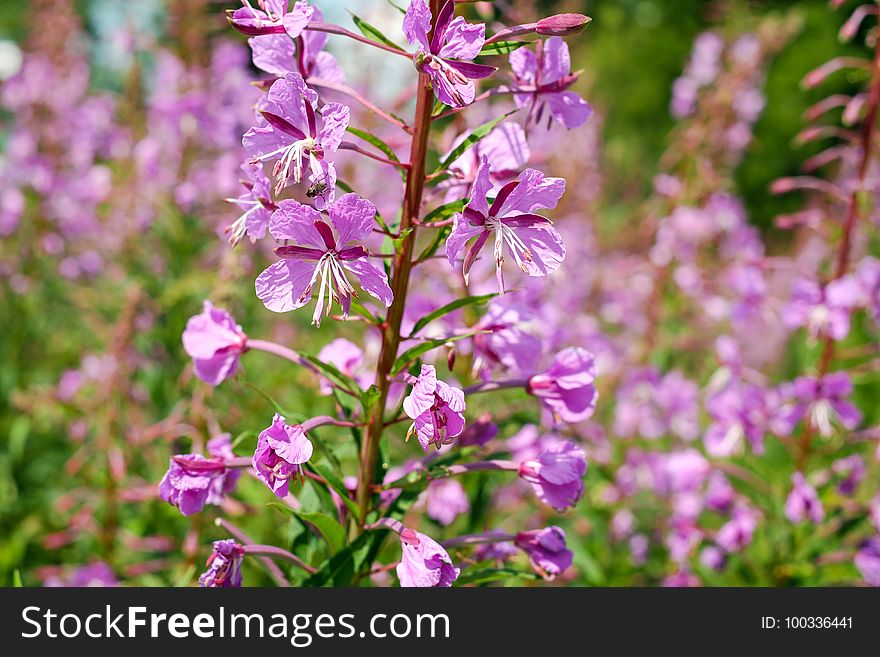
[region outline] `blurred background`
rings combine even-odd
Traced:
[[[237,212],[222,199],[239,195],[240,134],[250,125],[257,91],[247,83],[264,76],[251,67],[245,38],[226,28],[222,3],[205,0],[4,0],[0,20],[0,333],[0,585],[123,581],[130,585],[190,585],[201,570],[208,540],[219,536],[207,517],[186,519],[155,496],[171,452],[203,450],[208,437],[227,432],[236,438],[264,427],[272,404],[301,411],[323,404],[310,373],[280,367],[262,354],[250,357],[240,378],[213,390],[194,379],[179,336],[206,297],[231,311],[250,336],[269,336],[313,354],[339,335],[358,341],[358,330],[330,323],[314,330],[306,317],[275,317],[253,295],[252,279],[266,264],[266,254],[245,244],[231,250],[222,234]],[[749,223],[759,230],[769,253],[786,254],[798,247],[798,234],[775,228],[775,218],[803,208],[804,196],[771,194],[773,180],[797,174],[803,162],[827,146],[822,140],[798,144],[805,109],[829,93],[850,93],[865,81],[856,74],[834,76],[819,91],[802,89],[803,75],[835,56],[868,54],[863,44],[842,44],[837,36],[846,15],[830,11],[826,0],[618,0],[527,2],[499,0],[494,8],[476,7],[487,19],[517,22],[560,11],[584,12],[594,19],[585,33],[571,40],[573,69],[583,71],[575,89],[592,103],[596,114],[577,141],[552,140],[543,147],[569,180],[568,215],[589,224],[594,247],[645,249],[639,230],[656,210],[658,174],[681,174],[693,129],[678,81],[687,67],[697,36],[709,30],[731,43],[745,33],[761,40],[761,60],[749,74],[755,94],[747,134],[706,184],[740,199]],[[619,450],[589,475],[587,497],[559,523],[568,529],[576,566],[562,584],[653,585],[671,574],[661,502],[636,513],[651,547],[639,558],[613,538],[617,499],[606,494],[623,457]],[[797,533],[766,523],[749,551],[723,572],[701,571],[705,583],[737,585],[855,583],[860,577],[848,560],[818,572]],[[328,48],[345,67],[347,78],[379,101],[407,106],[400,96],[408,72],[350,41],[331,38]],[[278,516],[266,510],[263,486],[248,478],[226,512],[239,519],[252,536],[273,537],[307,552],[296,527],[279,530]],[[400,14],[380,0],[319,1],[327,20],[353,28],[347,7],[400,43]],[[792,467],[782,447],[770,445],[759,478],[784,463],[771,508],[781,509]],[[700,379],[706,354],[675,355],[671,348],[651,359],[658,366],[676,365]],[[782,373],[796,376],[809,356],[795,350],[782,353]],[[458,533],[485,525],[476,501],[470,515],[457,521]],[[857,389],[862,399],[876,399],[876,386]],[[248,583],[265,583],[265,574],[255,568]],[[593,285],[573,271],[569,285]],[[583,308],[584,317],[601,314],[595,305]]]

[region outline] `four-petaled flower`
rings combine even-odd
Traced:
[[[309,461],[313,452],[313,446],[300,425],[288,425],[284,417],[276,413],[272,424],[259,434],[257,447],[253,456],[253,466],[259,479],[263,481],[277,497],[282,499],[287,496],[291,479],[301,472],[301,465]]]
[[[571,63],[568,45],[561,37],[554,36],[544,41],[538,41],[536,53],[523,47],[510,54],[509,59],[515,78],[514,99],[519,108],[528,108],[527,123],[540,124],[547,114],[548,129],[551,121],[555,120],[570,129],[579,127],[587,121],[593,112],[589,103],[575,93],[567,90],[578,80],[578,73],[571,73]]]
[[[463,17],[454,17],[455,5],[453,0],[447,0],[440,9],[434,29],[431,34],[431,12],[425,0],[411,0],[404,18],[403,31],[410,44],[420,46],[413,59],[417,69],[429,76],[436,96],[441,102],[453,107],[463,107],[473,102],[475,95],[474,80],[489,77],[496,71],[496,67],[472,63],[473,59],[479,54],[485,42],[485,24],[468,24]]]
[[[552,446],[535,459],[523,461],[519,467],[519,476],[531,485],[540,499],[557,510],[562,511],[574,506],[582,497],[584,490],[583,477],[587,468],[587,462],[583,449],[568,440],[557,445]]]
[[[299,73],[289,73],[273,83],[266,98],[257,108],[267,124],[250,128],[243,137],[243,144],[253,163],[275,161],[273,172],[276,197],[289,183],[297,184],[303,181],[304,172],[309,171],[309,180],[312,184],[306,195],[314,199],[316,208],[325,209],[335,198],[336,172],[333,163],[327,160],[327,155],[337,150],[348,127],[351,109],[339,103],[328,103],[317,113],[318,94],[307,86]]]
[[[437,379],[435,367],[428,365],[422,365],[419,377],[413,381],[412,393],[403,401],[403,407],[408,417],[414,420],[407,434],[407,439],[414,431],[422,448],[427,451],[430,445],[434,445],[438,448],[443,445],[448,444],[463,431],[465,425],[464,412],[466,405],[464,393],[460,388],[453,387]]]
[[[555,417],[564,422],[571,423],[582,422],[591,416],[594,410],[598,394],[593,384],[596,374],[594,358],[590,352],[580,347],[570,347],[559,352],[550,367],[543,373],[532,376],[528,381],[527,392],[541,399]]]
[[[214,541],[212,553],[207,562],[208,570],[199,577],[199,583],[201,587],[220,588],[240,588],[242,584],[241,566],[244,554],[243,548],[232,539]]]
[[[446,550],[439,544],[428,536],[405,527],[400,534],[402,553],[402,558],[396,569],[400,582],[401,587],[450,587],[457,578],[460,572],[453,564]]]
[[[248,0],[241,0],[245,6],[233,11],[227,11],[227,19],[234,29],[245,35],[252,36],[287,33],[290,38],[296,38],[300,36],[312,18],[315,11],[305,0],[296,2],[293,8],[288,12],[289,0],[256,0],[259,9],[255,9]]]
[[[517,179],[503,186],[490,205],[486,195],[494,187],[489,175],[490,167],[487,157],[483,156],[473,187],[471,198],[462,213],[453,215],[453,229],[446,243],[446,253],[450,263],[455,267],[455,261],[467,242],[476,237],[464,256],[463,273],[467,283],[470,270],[489,237],[494,233],[494,259],[499,290],[504,293],[503,263],[505,244],[519,268],[528,276],[545,276],[557,270],[565,258],[565,249],[562,238],[549,219],[533,213],[538,209],[554,209],[565,191],[565,179],[546,177],[539,171],[527,168]]]
[[[229,313],[222,309],[216,308],[206,299],[202,314],[191,317],[182,336],[184,349],[193,360],[195,376],[208,383],[215,386],[236,372],[240,356],[247,348],[247,337]]]
[[[277,312],[285,312],[303,307],[310,301],[315,286],[320,275],[317,301],[313,316],[313,324],[320,325],[322,313],[329,316],[334,298],[340,304],[344,318],[349,315],[352,297],[359,297],[347,274],[351,274],[359,279],[361,288],[388,307],[392,304],[393,296],[384,270],[370,262],[367,249],[358,243],[371,233],[376,206],[351,192],[339,198],[328,210],[329,223],[314,209],[291,200],[282,201],[271,219],[269,229],[274,239],[293,243],[274,249],[281,260],[267,268],[256,280],[256,294],[268,309]]]

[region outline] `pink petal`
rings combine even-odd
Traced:
[[[349,193],[340,197],[329,209],[330,219],[334,226],[338,235],[337,244],[340,250],[352,242],[360,242],[366,239],[372,231],[376,210],[375,206],[369,201],[360,197],[355,193]]]
[[[304,306],[311,300],[311,292],[301,299],[310,282],[315,269],[315,264],[296,260],[284,260],[275,263],[260,274],[255,283],[257,297],[263,302],[266,308],[274,312],[287,312]]]
[[[384,270],[371,262],[366,257],[355,260],[346,260],[341,262],[342,266],[357,277],[363,290],[383,303],[386,308],[393,303],[393,294],[388,284],[387,276]]]

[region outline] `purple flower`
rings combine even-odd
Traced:
[[[482,446],[488,443],[496,437],[499,432],[499,428],[492,420],[492,416],[488,413],[484,413],[466,427],[459,437],[458,441],[461,446]]]
[[[438,447],[451,443],[453,438],[462,433],[465,425],[464,412],[466,405],[463,391],[438,380],[434,366],[423,364],[418,378],[414,381],[411,393],[404,399],[403,406],[405,412],[414,422],[408,431],[407,438],[415,431],[420,444],[426,452],[431,445]]]
[[[573,559],[573,552],[567,548],[565,541],[565,532],[557,526],[551,526],[540,530],[532,530],[519,532],[515,538],[515,544],[528,555],[533,568],[547,580],[552,580],[572,565]]]
[[[758,515],[755,511],[745,507],[740,507],[734,509],[730,520],[717,531],[715,538],[715,542],[728,553],[738,552],[751,543],[753,535],[757,525]]]
[[[727,557],[724,551],[715,546],[706,546],[700,553],[699,557],[700,563],[704,566],[713,570],[719,571],[723,570],[726,564]]]
[[[457,578],[460,572],[453,564],[445,548],[429,537],[406,527],[401,533],[402,558],[396,569],[402,587],[450,587]]]
[[[245,35],[252,36],[275,34],[286,34],[292,39],[299,37],[312,19],[315,9],[309,6],[307,1],[296,2],[292,10],[288,11],[289,0],[255,0],[259,9],[255,9],[248,0],[242,0],[245,6],[239,9],[227,12],[227,19],[235,29]]]
[[[284,417],[276,413],[272,424],[259,434],[257,447],[253,456],[253,466],[259,479],[263,481],[277,497],[283,499],[289,493],[289,481],[301,472],[301,465],[309,461],[313,452],[313,445],[299,425],[287,425]]]
[[[476,238],[464,256],[463,273],[467,283],[471,268],[490,235],[494,232],[494,258],[499,289],[504,292],[503,268],[505,244],[520,269],[529,276],[545,276],[557,270],[565,258],[565,248],[561,236],[548,219],[532,212],[537,209],[554,209],[565,190],[565,181],[560,178],[545,178],[544,174],[534,169],[525,169],[518,179],[507,184],[500,190],[490,206],[486,195],[493,185],[489,177],[489,160],[483,156],[475,181],[471,198],[463,212],[454,214],[452,231],[446,242],[446,254],[453,267],[457,257],[468,241]]]
[[[880,261],[872,257],[866,257],[862,259],[856,272],[856,277],[862,289],[863,298],[869,311],[875,320],[880,322]]]
[[[470,508],[469,500],[461,484],[453,479],[442,479],[432,482],[428,487],[426,493],[426,505],[428,516],[442,525],[447,526],[453,523],[458,514],[469,512]]]
[[[90,564],[76,568],[66,578],[58,576],[49,577],[42,583],[47,587],[63,587],[80,588],[115,587],[120,584],[111,567],[106,562],[95,562]]]
[[[824,509],[819,499],[816,491],[806,480],[801,472],[795,472],[792,478],[793,488],[785,501],[785,515],[792,523],[801,523],[807,520],[813,523],[820,523],[824,518]]]
[[[241,566],[244,554],[243,548],[232,539],[214,541],[212,554],[207,561],[207,571],[199,577],[199,583],[201,587],[218,588],[240,588],[242,584]]]
[[[524,129],[518,123],[503,123],[493,129],[489,134],[467,150],[448,166],[448,170],[451,175],[450,179],[441,183],[439,187],[446,190],[446,201],[451,202],[456,201],[465,196],[469,196],[483,157],[488,159],[490,179],[493,183],[493,189],[511,180],[530,159],[531,154]],[[454,149],[466,138],[467,134],[461,134],[453,143]]]
[[[720,513],[728,513],[733,504],[736,493],[725,476],[720,472],[715,471],[711,474],[709,478],[705,493],[705,504],[707,508]]]
[[[411,0],[403,21],[403,31],[410,44],[420,46],[413,58],[417,70],[428,75],[437,98],[448,106],[461,107],[473,102],[475,95],[474,80],[488,77],[496,71],[495,67],[472,63],[473,59],[478,56],[485,42],[485,24],[468,24],[463,17],[454,17],[455,7],[454,0],[447,0],[441,8],[433,32],[430,38],[432,15],[425,0]]]
[[[850,317],[862,294],[860,286],[854,277],[847,276],[830,282],[823,289],[818,282],[807,279],[797,279],[792,285],[792,292],[790,300],[783,310],[782,317],[784,325],[791,330],[805,326],[813,339],[828,335],[835,340],[841,340],[848,335],[850,328]]]
[[[836,372],[826,375],[820,379],[813,377],[799,377],[788,389],[788,394],[794,402],[787,407],[784,420],[788,428],[792,428],[805,417],[822,436],[829,437],[833,431],[832,421],[835,416],[846,429],[852,430],[860,424],[863,416],[848,398],[852,392],[852,382],[847,372]]]
[[[669,575],[663,579],[662,586],[669,588],[695,588],[701,586],[701,580],[695,575],[685,570],[681,570]]]
[[[308,88],[299,73],[289,73],[273,83],[259,110],[268,125],[251,127],[243,136],[243,144],[253,163],[276,161],[272,172],[276,182],[274,192],[276,196],[289,184],[302,182],[305,170],[310,172],[309,179],[312,184],[306,195],[315,199],[315,207],[325,209],[335,199],[336,171],[332,163],[327,161],[327,155],[336,151],[342,141],[350,120],[350,108],[338,103],[328,103],[317,113],[317,93]]]
[[[880,534],[865,541],[855,555],[854,562],[856,566],[866,583],[870,586],[880,587]]]
[[[627,437],[637,435],[649,439],[657,439],[669,432],[689,441],[696,438],[698,429],[697,419],[699,390],[695,383],[688,380],[679,372],[674,370],[663,376],[654,367],[644,367],[631,370],[626,376],[618,392],[618,401],[615,411],[615,429],[620,436]]]
[[[189,516],[202,510],[206,503],[217,504],[221,499],[227,472],[224,462],[221,458],[207,458],[199,454],[176,455],[171,458],[169,468],[159,485],[159,496],[173,506],[177,507],[184,516]]]
[[[241,167],[245,177],[242,183],[246,189],[245,193],[234,199],[225,199],[239,206],[244,212],[225,231],[229,236],[229,242],[235,247],[246,234],[253,243],[264,237],[272,214],[276,207],[271,200],[270,182],[263,172],[262,166],[246,163]]]
[[[865,461],[860,455],[855,454],[835,461],[832,465],[832,472],[842,477],[837,487],[839,492],[843,495],[850,496],[854,494],[866,475],[867,469]]]
[[[318,360],[331,365],[345,375],[359,379],[363,378],[356,375],[363,364],[364,354],[362,349],[350,341],[343,338],[337,338],[322,348],[318,355]],[[333,391],[331,384],[325,377],[321,376],[319,382],[319,387],[321,395],[331,395]],[[359,385],[363,388],[366,381],[358,380]]]
[[[704,441],[708,454],[717,457],[727,457],[741,450],[744,439],[748,441],[753,451],[759,454],[763,452],[763,438],[768,426],[769,412],[765,391],[758,386],[744,383],[730,386],[707,399],[706,408],[713,421],[704,435]]]
[[[527,387],[528,393],[539,398],[559,420],[569,423],[582,422],[591,416],[594,411],[598,394],[593,384],[596,374],[593,354],[581,347],[570,347],[559,352],[551,365],[544,373],[535,375],[529,379]]]
[[[321,280],[312,323],[320,326],[322,314],[329,316],[334,299],[340,304],[344,318],[349,315],[352,297],[358,298],[357,292],[348,279],[347,272],[359,279],[362,289],[388,307],[392,304],[393,296],[384,270],[370,262],[366,248],[358,244],[370,234],[376,210],[373,204],[351,192],[339,198],[329,209],[329,224],[317,210],[292,200],[282,201],[271,219],[269,231],[277,241],[287,240],[291,244],[276,248],[275,253],[282,259],[265,270],[256,280],[256,294],[268,309],[277,312],[287,312],[305,306],[310,300],[319,275]]]
[[[229,313],[214,306],[206,299],[202,313],[189,319],[182,337],[184,349],[193,360],[195,373],[198,378],[207,383],[215,386],[236,373],[240,356],[247,348],[246,343],[247,337]]]
[[[473,339],[475,357],[474,370],[485,375],[491,374],[492,366],[498,366],[512,376],[534,374],[541,351],[541,340],[522,329],[523,325],[532,316],[525,308],[495,301],[476,325],[476,329],[489,332],[476,335]]]
[[[215,477],[207,500],[207,504],[219,505],[222,501],[224,496],[233,492],[242,473],[240,469],[228,469],[220,476]],[[207,447],[208,453],[212,458],[226,461],[235,457],[232,447],[231,436],[227,434],[221,434],[209,440]]]
[[[252,52],[254,66],[281,79],[288,73],[298,73],[305,79],[312,77],[333,82],[343,83],[346,77],[334,56],[323,50],[329,35],[325,32],[313,30],[304,30],[300,36],[300,41],[296,42],[286,34],[271,34],[248,39]],[[324,22],[323,14],[318,8],[314,8],[311,20],[315,22]],[[298,43],[302,50],[302,58],[298,57],[296,49]]]
[[[538,497],[547,504],[559,511],[563,511],[570,507],[574,507],[583,495],[584,485],[582,480],[587,468],[587,462],[583,449],[568,440],[545,451],[536,459],[522,462],[519,467],[519,475],[531,485]]]
[[[547,114],[548,129],[551,121],[555,120],[569,129],[577,128],[584,124],[593,113],[590,104],[575,93],[567,90],[578,80],[578,73],[571,73],[571,61],[568,45],[560,36],[554,36],[544,41],[538,40],[536,52],[523,48],[514,51],[509,57],[516,85],[514,99],[519,108],[529,108],[527,121],[539,125]]]

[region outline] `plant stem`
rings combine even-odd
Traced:
[[[365,519],[372,499],[377,457],[384,424],[384,413],[390,384],[389,375],[396,359],[400,341],[400,329],[403,317],[412,265],[412,258],[417,232],[414,223],[420,212],[425,183],[427,148],[431,125],[431,114],[433,106],[433,95],[427,75],[419,73],[418,88],[408,175],[401,216],[400,233],[413,229],[404,239],[392,262],[392,288],[394,299],[382,328],[382,342],[375,379],[379,394],[372,408],[362,439],[356,500],[361,512],[361,518]],[[430,6],[434,25],[440,8],[440,0],[430,0]]]

